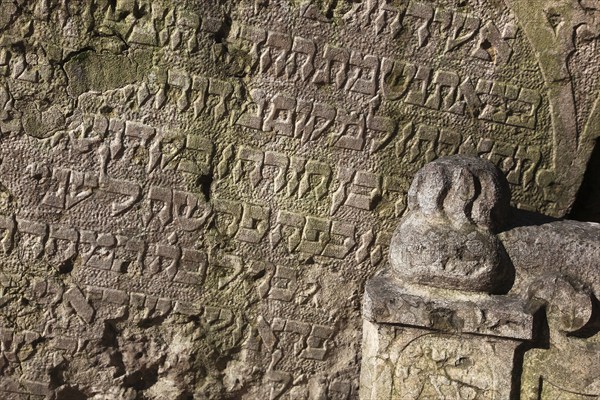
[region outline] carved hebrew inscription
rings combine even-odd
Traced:
[[[412,176],[426,163],[445,155],[466,154],[488,159],[501,169],[511,186],[515,206],[564,216],[572,202],[598,130],[598,74],[591,73],[597,64],[598,7],[583,1],[564,11],[560,0],[552,7],[518,0],[446,1],[397,0],[331,1],[173,1],[155,0],[35,1],[5,0],[0,5],[0,396],[141,398],[356,399],[360,362],[361,296],[364,281],[386,260],[392,233],[407,207],[407,193]],[[459,378],[448,383],[422,383],[428,392],[494,397],[486,386]]]

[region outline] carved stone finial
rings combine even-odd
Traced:
[[[600,293],[600,224],[553,219],[509,209],[509,195],[507,182],[493,164],[485,160],[463,157],[449,157],[432,162],[418,172],[409,191],[409,212],[401,221],[392,239],[390,250],[390,265],[367,281],[363,302],[363,332],[360,398],[364,400],[465,398],[474,399],[553,399],[563,398],[600,399],[600,379],[597,372],[600,365],[600,318],[598,314]]]
[[[528,302],[510,295],[490,295],[510,290],[514,270],[503,246],[496,234],[508,220],[510,194],[507,182],[499,170],[489,161],[463,156],[455,156],[437,160],[427,165],[417,173],[409,192],[409,211],[399,224],[390,244],[390,268],[386,268],[366,283],[363,304],[363,341],[360,397],[365,400],[443,398],[509,399],[513,391],[511,369],[514,364],[516,350],[521,343],[532,340],[536,307],[529,307]]]
[[[417,173],[408,193],[409,211],[394,233],[390,248],[390,260],[393,272],[404,281],[452,289],[483,292],[503,291],[510,276],[511,267],[501,242],[494,236],[508,219],[510,196],[508,184],[499,170],[491,163],[474,157],[452,156],[437,160],[427,165]]]

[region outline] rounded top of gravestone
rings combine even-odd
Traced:
[[[484,292],[504,292],[510,274],[509,261],[501,244],[494,234],[499,231],[508,220],[509,214],[510,192],[507,181],[495,165],[488,161],[473,157],[453,156],[439,159],[427,165],[418,172],[411,185],[408,195],[409,210],[394,233],[390,249],[390,259],[393,271],[405,281],[450,289]]]

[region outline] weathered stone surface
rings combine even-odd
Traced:
[[[549,330],[548,341],[550,346],[527,351],[524,358],[521,399],[533,399],[540,395],[542,399],[564,398],[583,399],[600,399],[600,317],[598,313],[600,293],[600,224],[569,221],[555,221],[538,225],[517,227],[501,234],[500,236],[517,268],[517,277],[513,291],[531,302],[537,302],[545,305]]]
[[[383,324],[399,324],[455,333],[476,334],[521,339],[533,339],[533,314],[539,307],[532,307],[517,296],[505,297],[493,297],[478,294],[457,292],[424,286],[407,285],[405,282],[387,274],[383,274],[370,280],[366,286],[363,309],[363,316],[370,321]]]
[[[600,292],[600,224],[551,219],[545,216],[517,211],[492,214],[486,224],[476,224],[477,202],[483,198],[491,211],[503,196],[496,196],[504,186],[503,177],[490,165],[468,169],[471,164],[480,165],[485,161],[461,157],[448,157],[431,163],[417,174],[409,192],[409,210],[400,223],[390,246],[390,265],[367,282],[363,302],[363,333],[360,399],[448,399],[600,399],[600,315],[598,311]],[[482,265],[497,248],[465,258],[461,240],[457,239],[475,229],[487,228],[499,222],[501,218],[507,228],[495,236],[490,230],[486,230],[506,252],[506,260],[514,269],[513,280],[505,287],[505,281],[487,280],[486,284],[474,285],[471,265]],[[493,185],[473,185],[490,176],[496,177]],[[490,276],[504,277],[505,272],[500,268],[491,268]],[[494,283],[508,294],[493,295]],[[427,240],[432,230],[438,235],[437,241]],[[421,242],[421,251],[410,250]],[[472,190],[473,186],[481,186],[481,191]]]
[[[363,327],[363,358],[363,365],[361,371],[360,399],[386,399],[509,399],[511,395],[511,375],[515,350],[519,342],[500,338],[450,334],[394,325],[378,325],[365,320]]]
[[[600,126],[598,30],[599,7],[593,1],[535,0],[422,1],[418,0],[311,1],[7,0],[0,1],[0,370],[0,397],[123,399],[135,398],[356,399],[360,364],[361,298],[365,281],[386,262],[391,235],[407,209],[409,181],[428,162],[450,154],[476,155],[497,164],[509,181],[515,207],[562,217],[572,204]],[[439,287],[447,278],[467,289],[500,292],[512,278],[486,207],[466,210],[472,220],[453,240],[450,250],[489,255],[472,266],[471,282],[431,273]],[[457,208],[444,211],[460,220]],[[455,256],[442,264],[458,266]],[[509,273],[499,279],[495,268]]]

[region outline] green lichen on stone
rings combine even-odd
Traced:
[[[137,80],[138,74],[137,65],[129,58],[125,56],[103,53],[98,53],[93,50],[86,50],[76,55],[65,63],[64,67],[69,81],[68,88],[68,92],[71,96],[76,97],[85,92],[92,91],[105,91],[122,87]]]

